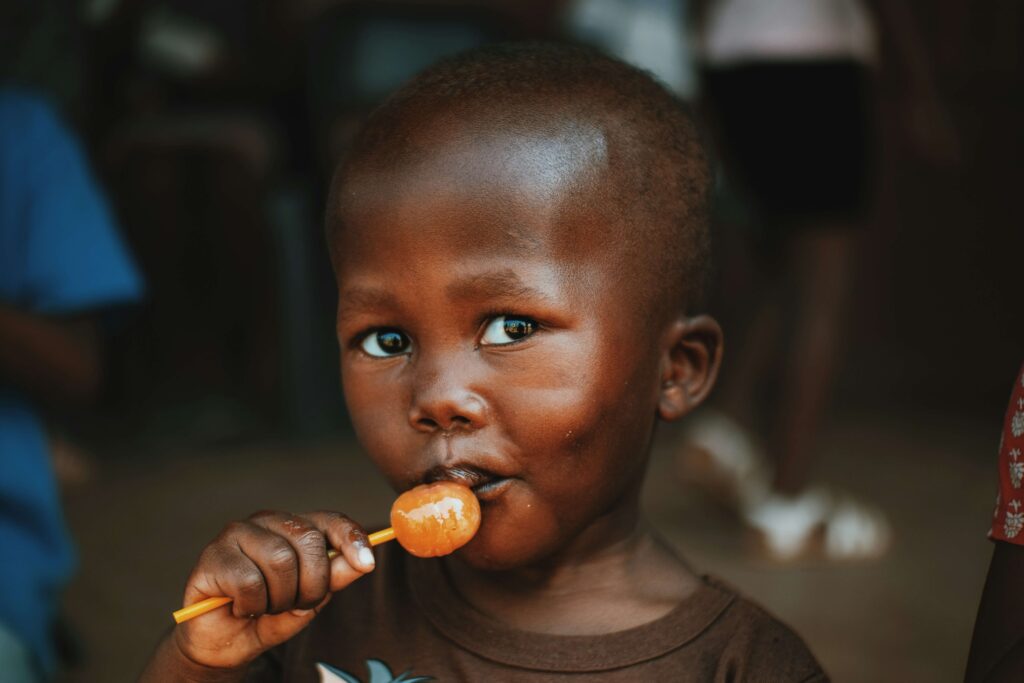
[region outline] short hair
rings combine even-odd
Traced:
[[[654,308],[678,310],[700,303],[709,267],[709,234],[710,172],[701,137],[688,107],[646,72],[585,46],[546,42],[489,44],[443,60],[421,72],[372,112],[336,171],[327,208],[328,241],[338,228],[339,188],[354,169],[365,163],[376,166],[400,163],[408,148],[402,141],[414,136],[417,125],[432,114],[466,109],[488,113],[500,121],[499,112],[556,112],[599,123],[610,142],[610,163],[615,189],[615,229],[622,231],[621,245],[644,259],[636,276],[649,276]]]

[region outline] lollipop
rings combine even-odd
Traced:
[[[393,504],[390,517],[392,527],[368,535],[369,543],[374,546],[395,539],[411,554],[418,557],[434,557],[447,555],[470,541],[479,528],[481,515],[479,503],[472,491],[464,485],[452,482],[438,482],[418,486],[400,495]],[[176,623],[182,623],[231,602],[230,597],[211,597],[173,612]],[[332,559],[339,553],[330,548],[327,555]]]
[[[391,524],[398,541],[409,553],[418,557],[435,557],[449,554],[469,542],[478,530],[481,516],[479,502],[471,490],[464,485],[451,482],[437,482],[416,487],[402,494],[393,504],[390,517]]]

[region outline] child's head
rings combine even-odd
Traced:
[[[338,326],[345,394],[359,438],[391,483],[400,490],[433,478],[461,479],[474,487],[484,507],[483,527],[461,556],[479,567],[504,568],[532,564],[567,546],[600,543],[631,528],[656,418],[676,419],[700,402],[712,385],[720,353],[720,331],[706,316],[687,317],[707,268],[707,165],[691,119],[671,95],[642,72],[583,48],[527,44],[485,48],[442,63],[421,74],[374,113],[336,176],[327,209],[329,242],[339,288]]]

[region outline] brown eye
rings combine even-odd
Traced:
[[[385,329],[375,331],[368,334],[361,343],[361,348],[368,354],[375,357],[385,357],[399,355],[407,352],[411,345],[409,338],[401,331]]]
[[[508,344],[525,338],[531,335],[536,331],[537,323],[531,319],[519,316],[498,316],[489,322],[481,338],[481,345],[499,345]]]

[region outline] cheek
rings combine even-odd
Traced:
[[[525,454],[542,453],[547,455],[543,466],[560,471],[575,470],[574,476],[595,479],[611,469],[620,469],[635,459],[650,431],[656,404],[656,393],[650,390],[651,378],[657,376],[644,364],[627,364],[624,360],[638,357],[623,352],[620,345],[610,341],[601,347],[570,338],[554,356],[562,360],[558,363],[537,363],[544,369],[533,384],[521,383],[517,386],[513,419],[514,440],[523,446]],[[588,349],[593,352],[570,354],[569,349]]]
[[[409,465],[402,456],[412,451],[401,439],[406,432],[403,428],[406,420],[406,412],[400,383],[381,377],[374,373],[343,371],[342,376],[343,390],[347,407],[357,438],[372,460],[393,485],[407,478]]]
[[[585,383],[557,389],[525,391],[522,402],[526,407],[516,413],[516,441],[531,446],[530,453],[548,453],[551,457],[570,458],[589,452],[599,439],[610,412],[609,407]],[[544,465],[558,465],[556,461]]]
[[[478,568],[499,569],[527,565],[548,555],[577,534],[601,514],[617,504],[643,471],[642,442],[654,419],[636,415],[629,401],[618,403],[603,378],[579,376],[560,378],[552,373],[551,384],[560,388],[523,387],[516,392],[520,406],[507,430],[518,451],[525,478],[524,486],[505,498],[494,508],[485,508],[483,532],[464,550],[463,559]]]

